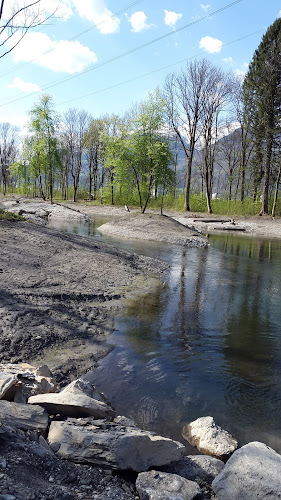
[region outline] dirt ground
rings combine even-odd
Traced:
[[[109,347],[104,345],[104,341],[112,331],[114,316],[123,305],[126,297],[143,293],[144,288],[159,285],[159,278],[153,277],[152,273],[163,270],[165,266],[160,262],[123,251],[97,241],[78,236],[65,234],[28,222],[0,220],[0,286],[1,292],[0,313],[1,317],[0,330],[1,337],[0,362],[42,362],[42,358],[53,370],[58,380],[66,382],[84,373],[95,366],[97,360],[108,352]]]

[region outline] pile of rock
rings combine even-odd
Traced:
[[[24,364],[18,365],[0,365],[0,439],[19,433],[33,433],[37,455],[54,457],[78,464],[85,464],[110,470],[131,470],[138,474],[133,495],[125,498],[138,498],[142,500],[189,500],[203,498],[211,498],[221,500],[275,499],[281,497],[281,456],[265,445],[257,442],[251,443],[237,450],[238,443],[231,435],[216,425],[212,417],[203,417],[185,426],[183,430],[184,437],[207,455],[184,456],[185,448],[183,444],[138,428],[133,421],[125,417],[116,417],[114,409],[105,396],[89,383],[81,379],[75,380],[58,393],[54,380],[47,366],[37,368]],[[91,486],[88,486],[86,498],[106,498],[90,496]],[[225,465],[221,458],[230,457]]]

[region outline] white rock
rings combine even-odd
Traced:
[[[123,470],[130,469],[139,472],[147,470],[152,467],[164,465],[173,461],[180,460],[184,454],[185,448],[181,443],[139,429],[135,427],[126,427],[112,422],[98,421],[89,418],[80,420],[69,419],[64,422],[52,422],[50,428],[48,438],[48,442],[57,455],[75,462],[90,463],[107,466],[111,468]]]
[[[139,474],[136,483],[136,488],[140,498],[140,500],[192,500],[196,498],[201,497],[202,491],[196,482],[188,480],[177,475],[152,470],[148,472],[143,472]]]
[[[26,363],[15,364],[7,363],[5,364],[0,364],[0,370],[1,374],[0,378],[3,382],[3,389],[2,396],[0,390],[0,399],[6,399],[10,401],[14,401],[20,403],[25,403],[28,397],[40,393],[54,392],[57,388],[56,383],[49,369],[46,365],[37,368]],[[6,388],[5,385],[5,376],[6,378]],[[11,382],[7,382],[9,378]]]
[[[50,394],[42,394],[30,397],[27,402],[30,404],[37,404],[45,408],[49,414],[60,414],[66,416],[78,418],[92,416],[97,419],[104,418],[112,421],[116,413],[110,405],[105,403],[102,399],[105,399],[103,395],[96,390],[92,385],[82,380],[76,380],[64,388],[60,393]],[[100,399],[94,399],[93,395],[94,395]]]
[[[209,417],[202,417],[184,426],[182,434],[185,439],[192,445],[196,447],[200,451],[205,454],[217,457],[229,456],[237,448],[238,444],[237,441],[226,431],[215,424],[213,417],[207,416]]]
[[[214,490],[219,500],[276,500],[281,498],[281,456],[264,444],[259,442],[251,442],[233,453],[221,473],[215,479],[212,484]]]

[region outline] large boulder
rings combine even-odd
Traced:
[[[220,460],[210,456],[202,455],[192,455],[183,457],[180,461],[161,467],[162,471],[178,475],[189,480],[200,480],[205,482],[211,484],[215,477],[221,472],[224,467],[224,463]]]
[[[51,372],[47,366],[43,365],[38,368],[26,363],[13,364],[7,363],[5,364],[0,364],[0,399],[3,399],[20,403],[25,403],[30,396],[42,393],[53,392],[57,391],[57,386]]]
[[[233,453],[221,473],[215,479],[212,484],[214,490],[219,500],[275,500],[281,498],[281,456],[264,444],[259,442],[251,442]]]
[[[43,408],[39,406],[32,406],[24,404],[20,404],[3,400],[0,400],[0,422],[5,425],[8,425],[15,428],[25,430],[37,430],[41,432],[45,432],[47,428],[49,419],[47,412]]]
[[[78,418],[92,416],[96,419],[102,419],[113,420],[115,413],[114,409],[110,405],[105,402],[104,396],[100,393],[89,383],[82,380],[76,380],[64,388],[60,393],[50,394],[51,393],[33,396],[28,399],[28,403],[42,406],[52,415],[58,414],[66,416]],[[93,396],[97,398],[95,400]]]
[[[185,448],[181,443],[151,433],[134,427],[128,427],[112,422],[107,422],[103,420],[96,420],[89,418],[84,419],[69,419],[63,422],[56,421],[51,423],[48,438],[48,443],[57,455],[75,462],[95,464],[121,470],[129,469],[138,472],[145,471],[152,467],[164,465],[173,461],[180,460],[184,454]]]
[[[209,455],[216,457],[226,457],[232,454],[239,444],[228,432],[215,424],[213,417],[208,416],[206,417],[202,417],[184,426],[182,434],[185,439],[193,446],[203,453]]]
[[[188,480],[176,475],[152,470],[152,471],[140,473],[136,481],[136,488],[140,498],[140,500],[191,500],[202,497],[202,491],[196,482]]]

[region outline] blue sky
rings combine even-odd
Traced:
[[[243,0],[214,15],[212,13],[231,4],[234,0],[134,0],[41,0],[41,4],[49,13],[59,4],[58,17],[28,34],[22,42],[11,53],[0,59],[0,121],[7,121],[20,126],[26,121],[29,111],[42,93],[48,93],[53,97],[57,111],[61,113],[71,107],[85,109],[95,117],[110,113],[124,114],[134,103],[147,98],[149,92],[161,85],[169,72],[178,71],[191,59],[207,57],[215,64],[240,75],[247,70],[247,66],[265,31],[281,13],[281,0]],[[4,17],[15,2],[12,0],[4,0]],[[191,25],[177,32],[180,27]],[[162,40],[152,41],[163,36]],[[131,54],[123,55],[131,50]]]

